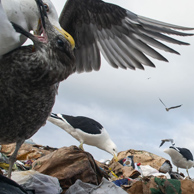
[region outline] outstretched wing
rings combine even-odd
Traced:
[[[170,34],[175,35],[186,36],[193,35],[181,32],[178,30],[193,30],[193,28],[188,28],[169,24],[161,22],[137,15],[130,11],[113,4],[107,3],[100,0],[67,0],[67,1],[62,11],[59,21],[62,28],[72,35],[75,41],[76,70],[79,72],[96,70],[96,71],[100,69],[100,51],[111,66],[116,68],[120,67],[126,69],[128,68],[133,69],[139,68],[140,69],[144,69],[143,65],[155,67],[151,61],[147,56],[164,61],[168,60],[151,47],[167,51],[172,53],[179,54],[179,53],[159,41],[164,41],[181,45],[188,45],[188,43],[179,41],[168,36]]]
[[[160,98],[159,97],[160,102],[166,107],[166,106]]]
[[[160,141],[162,142],[161,143],[159,147],[160,147],[166,142],[171,142],[172,146],[176,145],[175,144],[173,139],[164,139]]]
[[[178,105],[176,106],[175,106],[168,108],[168,110],[178,108],[182,106],[183,105]]]

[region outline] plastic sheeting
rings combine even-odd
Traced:
[[[62,191],[61,186],[60,188],[59,182],[57,178],[42,174],[33,170],[28,170],[30,171],[23,171],[13,172],[12,175],[12,179],[22,186],[27,190],[31,190],[35,191],[36,194],[60,194]]]
[[[117,186],[113,183],[104,178],[103,177],[101,184],[97,186],[92,184],[82,182],[81,180],[77,180],[74,185],[73,185],[67,190],[65,194],[128,194],[123,189]]]

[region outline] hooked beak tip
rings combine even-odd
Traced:
[[[114,154],[114,159],[117,163],[118,161],[118,159],[117,154]]]

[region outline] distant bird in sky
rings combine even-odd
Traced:
[[[114,156],[115,159],[117,159],[117,147],[114,142],[110,139],[110,137],[108,133],[102,125],[98,122],[90,118],[82,116],[77,116],[77,117],[61,114],[57,114],[53,113],[48,117],[48,121],[49,121],[58,126],[64,130],[80,142],[80,148],[83,149],[83,144],[85,144],[98,147],[99,148],[106,151]]]
[[[160,147],[166,142],[171,142],[172,144],[173,145],[163,151],[168,154],[171,158],[172,162],[177,168],[177,172],[178,172],[178,168],[182,168],[187,170],[186,171],[189,177],[190,177],[189,174],[188,169],[191,169],[189,168],[194,167],[194,161],[193,156],[189,149],[185,148],[182,148],[176,147],[174,142],[173,139],[164,139],[160,145]]]
[[[40,13],[43,32],[43,36],[39,37],[31,34],[16,24],[12,23],[15,29],[19,33],[21,33],[29,38],[33,41],[34,45],[24,46],[4,55],[0,61],[0,124],[0,144],[7,144],[16,142],[16,147],[14,152],[10,158],[10,163],[8,175],[10,177],[11,175],[12,167],[16,159],[17,153],[23,142],[34,134],[45,124],[48,117],[54,104],[59,82],[67,78],[75,70],[74,61],[74,56],[71,45],[67,39],[52,26],[47,17],[44,5],[41,0],[36,0]]]
[[[173,139],[164,139],[160,141],[162,142],[161,143],[159,147],[160,147],[166,142],[171,142],[172,146],[176,145],[175,144]]]
[[[159,99],[160,101],[164,106],[167,112],[168,111],[172,109],[178,108],[182,106],[182,104],[180,105],[174,106],[167,108],[166,106],[160,98]]]
[[[0,3],[0,19],[1,17],[0,24],[1,28],[0,29],[0,56],[1,56],[15,49],[22,45],[27,39],[27,37],[22,34],[16,32],[12,25],[11,26],[10,21],[15,23],[19,25],[29,32],[32,30],[36,35],[40,35],[42,32],[41,24],[40,19],[40,14],[38,11],[37,6],[34,0],[1,0]],[[74,41],[72,37],[66,32],[62,29],[58,21],[58,17],[57,12],[54,6],[50,0],[43,0],[44,4],[49,20],[53,26],[69,40],[72,45],[73,48],[74,46]]]

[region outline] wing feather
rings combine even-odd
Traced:
[[[189,28],[171,24],[140,16],[130,11],[116,5],[104,2],[100,0],[67,0],[67,1],[63,9],[59,20],[62,27],[73,36],[75,43],[76,68],[77,72],[91,71],[94,70],[99,71],[101,63],[100,56],[100,52],[101,52],[110,65],[116,68],[144,69],[143,65],[155,67],[151,61],[147,56],[167,62],[168,60],[155,49],[156,48],[170,53],[179,54],[178,52],[161,42],[165,42],[182,45],[187,45],[189,44],[170,37],[170,35],[187,36],[194,35],[190,33],[181,32],[183,31],[194,30],[194,28]]]

